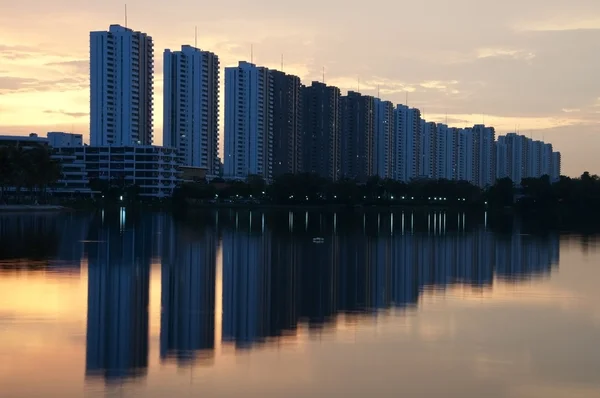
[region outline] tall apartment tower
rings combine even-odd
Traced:
[[[374,112],[375,116],[374,127],[374,154],[373,159],[374,165],[373,170],[375,174],[384,179],[393,177],[394,129],[394,104],[388,101],[383,101],[378,98],[374,98]]]
[[[342,119],[342,175],[347,178],[365,181],[375,174],[373,169],[374,139],[374,97],[368,96],[364,96],[357,92],[349,91],[347,96],[341,97]]]
[[[313,173],[333,181],[339,180],[341,170],[341,126],[340,89],[320,82],[312,82],[311,86],[302,86],[302,114],[303,168],[305,172]]]
[[[482,188],[493,185],[495,181],[496,174],[495,169],[496,163],[495,158],[496,154],[495,143],[495,131],[493,127],[487,127],[483,125],[475,125],[472,130],[474,151],[473,158],[474,158],[473,177],[472,183]]]
[[[451,128],[444,124],[440,123],[436,124],[435,145],[435,152],[433,166],[433,177],[436,179],[455,180],[457,148],[457,129]]]
[[[498,138],[498,142],[505,142],[507,147],[506,154],[507,158],[506,162],[508,171],[507,177],[511,179],[515,184],[519,185],[522,179],[527,177],[528,157],[528,139],[524,136],[513,133],[508,133],[506,136]]]
[[[224,133],[225,137],[224,154],[224,176],[232,178],[245,178],[249,175],[257,175],[267,180],[272,178],[273,109],[273,85],[271,75],[269,70],[241,60],[238,66],[225,68],[225,118]]]
[[[144,33],[135,31],[119,25],[111,25],[108,31],[90,32],[90,141],[92,146],[151,145],[153,141],[153,42],[151,37]]]
[[[300,173],[303,169],[302,160],[302,137],[301,124],[302,120],[301,107],[301,85],[300,78],[296,76],[286,74],[280,71],[270,70],[273,87],[273,147],[272,151],[273,157],[273,177],[289,173],[295,174]]]
[[[497,138],[496,147],[496,179],[508,178],[511,174],[511,170],[509,166],[510,162],[509,161],[509,148],[507,136],[501,136]]]
[[[163,145],[178,149],[180,164],[185,166],[202,168],[206,169],[208,175],[218,175],[219,91],[219,58],[214,54],[185,44],[179,51],[164,50],[164,104],[163,127]]]
[[[474,184],[474,175],[475,163],[474,159],[475,147],[475,142],[472,128],[465,128],[458,131],[458,150],[456,180],[461,181],[466,181]]]
[[[548,143],[542,143],[541,166],[541,173],[540,171],[541,176],[547,175],[548,177],[552,177],[552,158],[553,148],[552,144]]]
[[[433,122],[426,122],[425,120],[421,120],[421,133],[420,156],[419,160],[420,162],[420,177],[432,179],[437,177],[436,167],[437,161],[436,157],[437,153],[437,125]]]
[[[553,152],[552,155],[552,169],[551,180],[554,182],[559,180],[561,175],[561,153],[559,152]]]
[[[542,162],[543,144],[541,141],[528,139],[527,143],[528,147],[528,156],[527,177],[532,178],[538,178],[543,175],[542,170]]]
[[[397,105],[395,112],[394,147],[394,177],[392,178],[408,183],[411,179],[416,178],[420,175],[420,170],[421,118],[420,111],[404,105]]]

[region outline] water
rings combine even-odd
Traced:
[[[134,214],[122,211],[93,214],[59,215],[0,215],[0,397],[318,397],[596,397],[600,396],[600,255],[596,237],[552,232],[532,232],[515,221],[498,233],[483,214],[424,213],[372,213],[355,216],[338,213],[274,213],[222,211],[179,220],[162,213]],[[324,243],[313,243],[313,237],[324,237]]]

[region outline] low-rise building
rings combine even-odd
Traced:
[[[125,186],[137,186],[141,197],[163,198],[171,196],[179,181],[179,173],[176,149],[153,146],[81,146],[79,147],[69,147],[55,148],[55,156],[63,163],[63,183],[62,192],[92,192],[82,190],[83,185],[89,187],[90,182],[96,179],[121,183]]]

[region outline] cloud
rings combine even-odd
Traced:
[[[562,112],[567,113],[576,113],[581,111],[581,110],[576,108],[574,109],[564,108],[563,107]]]
[[[89,72],[89,59],[84,59],[82,60],[71,60],[67,61],[49,62],[45,64],[45,66],[56,67],[62,68],[69,69],[78,73],[85,74],[87,75]]]
[[[62,110],[45,110],[42,112],[49,114],[53,114],[64,115],[75,118],[80,118],[89,116],[89,112],[71,112],[67,111],[60,109]]]
[[[513,49],[497,48],[481,48],[477,50],[477,58],[505,57],[510,58],[524,60],[529,61],[535,58],[537,56],[532,52],[524,50]]]
[[[31,92],[52,91],[56,91],[60,92],[76,90],[83,90],[89,88],[89,82],[87,77],[67,77],[60,79],[49,79],[45,80],[33,78],[29,78],[13,76],[0,76],[0,94],[7,94],[21,92]]]
[[[0,44],[0,58],[11,60],[16,60],[18,59],[35,57],[39,53],[39,49],[30,46],[16,45],[6,45]]]
[[[16,77],[4,76],[0,76],[0,94],[4,94],[13,92],[24,91],[34,91],[36,86],[40,83],[40,80],[33,78]]]

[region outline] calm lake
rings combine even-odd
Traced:
[[[135,213],[124,209],[107,212],[58,214],[0,214],[0,397],[150,397],[376,397],[547,398],[600,397],[600,241],[594,235],[530,230],[517,221],[504,222],[500,230],[489,222],[487,214],[403,211],[364,214],[220,210],[177,219],[166,213]]]

